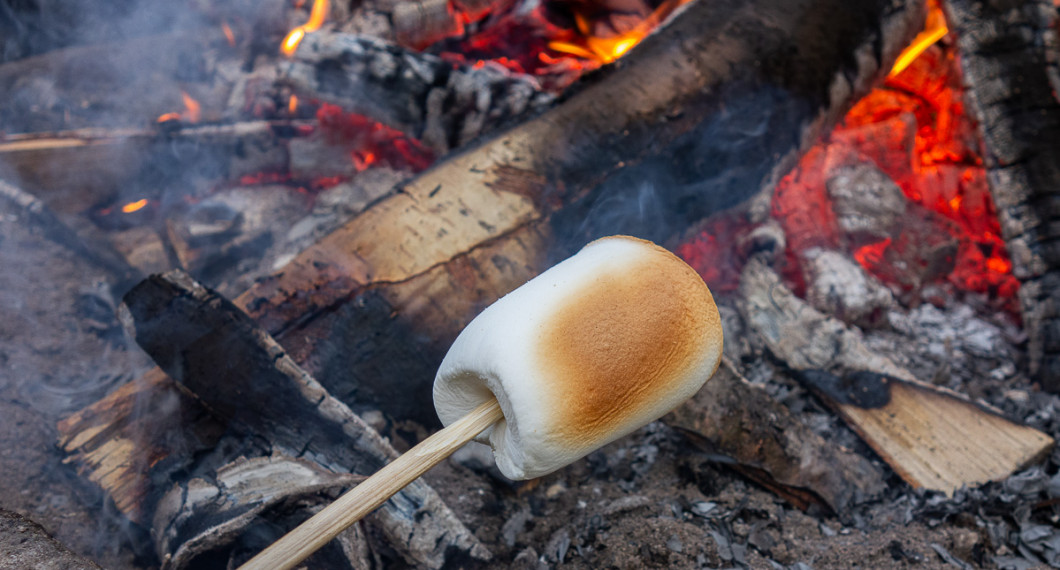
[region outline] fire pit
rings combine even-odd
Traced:
[[[660,242],[694,266],[715,293],[726,329],[726,361],[699,395],[665,418],[554,474],[524,484],[506,480],[481,447],[467,447],[315,555],[327,567],[413,566],[834,567],[898,565],[1016,567],[1058,563],[1056,456],[1058,358],[1053,216],[1060,119],[1056,93],[1057,9],[1048,1],[1003,7],[973,1],[844,3],[830,0],[729,2],[404,0],[400,2],[228,4],[155,13],[130,0],[123,16],[107,19],[85,1],[59,12],[40,0],[3,6],[0,129],[0,250],[6,262],[4,339],[2,508],[35,520],[73,551],[110,567],[220,567],[238,564],[439,426],[429,399],[432,376],[453,337],[484,307],[597,236],[624,232]]]

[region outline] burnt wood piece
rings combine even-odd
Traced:
[[[239,458],[206,476],[179,482],[159,502],[152,526],[152,536],[158,554],[166,570],[202,568],[212,560],[227,559],[226,567],[235,568],[280,537],[284,531],[297,525],[332,501],[345,490],[362,481],[366,477],[330,471],[313,462],[274,455],[269,457]],[[372,568],[371,553],[361,525],[353,525],[307,561],[308,566],[315,568]]]
[[[283,348],[234,304],[198,284],[180,270],[148,278],[127,294],[118,315],[141,347],[173,378],[201,400],[206,407],[234,430],[269,441],[273,451],[308,459],[334,471],[370,475],[399,455],[383,438],[341,402],[334,398],[286,354]],[[369,517],[408,563],[439,569],[456,551],[481,559],[489,559],[489,553],[424,481],[418,479],[394,496]]]
[[[186,471],[197,455],[207,452],[217,444],[226,429],[223,423],[207,412],[200,403],[177,385],[160,369],[155,368],[134,381],[123,385],[95,404],[58,422],[58,447],[77,460],[75,464],[79,473],[106,491],[117,509],[133,522],[145,525],[150,523],[156,497],[172,485],[167,474]]]
[[[955,32],[968,108],[976,119],[985,147],[984,157],[989,185],[998,213],[1002,231],[1012,259],[1014,275],[1021,281],[1020,300],[1024,325],[1028,336],[1029,370],[1049,392],[1060,393],[1060,99],[1060,47],[1057,36],[1057,9],[1050,0],[1031,0],[1024,2],[990,2],[979,0],[945,0],[943,4],[950,28]]]
[[[825,441],[803,424],[784,406],[763,390],[748,383],[726,359],[707,384],[690,400],[663,418],[664,422],[681,430],[694,443],[717,460],[781,496],[800,508],[823,507],[842,516],[848,514],[851,507],[879,496],[886,487],[880,470],[863,457]]]
[[[300,95],[333,103],[399,130],[422,141],[439,154],[445,154],[503,126],[510,125],[551,106],[556,97],[542,91],[533,78],[514,74],[495,66],[475,67],[455,64],[432,55],[419,53],[370,37],[336,33],[319,32],[310,35],[301,43],[292,61],[281,64],[283,79]],[[441,0],[439,6],[448,7],[446,0]]]
[[[751,195],[786,171],[785,164],[843,113],[855,94],[868,89],[924,21],[921,1],[871,3],[854,7],[838,0],[692,2],[665,27],[553,109],[461,154],[453,155],[387,196],[234,300],[330,391],[354,407],[376,407],[394,418],[436,425],[430,398],[431,380],[448,345],[477,312],[548,266],[550,252],[562,254],[586,241],[583,235],[555,248],[551,222],[576,200],[594,212],[590,191],[609,175],[655,155],[665,162],[631,173],[646,182],[677,163],[686,175],[709,181],[697,188],[679,186],[667,204],[679,218],[696,216]],[[125,473],[122,460],[97,453],[105,441],[96,438],[91,445],[65,447],[85,473],[123,471],[106,492],[119,496],[149,475],[139,471]],[[638,220],[621,219],[603,228],[609,233],[633,233],[662,240],[677,228],[643,228]],[[85,413],[123,412],[102,400]],[[62,434],[66,441],[85,441],[74,425]],[[171,446],[172,461],[177,463],[186,451]],[[172,420],[161,414],[150,419],[166,426]],[[584,219],[584,211],[575,209],[569,220]],[[663,185],[658,193],[669,197],[670,187]],[[405,397],[372,397],[396,392]]]
[[[979,405],[956,393],[921,383],[907,370],[865,346],[858,332],[807,305],[789,290],[760,254],[748,262],[741,276],[741,312],[749,328],[762,338],[771,353],[799,375],[800,380],[832,408],[911,486],[953,494],[957,489],[1002,479],[1048,455],[1055,443],[1050,436],[1031,428],[1011,422],[996,411]]]

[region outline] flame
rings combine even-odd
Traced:
[[[323,24],[329,10],[329,0],[314,0],[309,19],[306,23],[291,30],[284,39],[281,44],[281,52],[286,56],[291,58],[306,34],[318,30]]]
[[[613,62],[627,53],[649,34],[675,10],[691,0],[666,0],[661,4],[646,18],[629,31],[613,37],[605,38],[591,35],[589,20],[579,12],[574,14],[576,26],[582,37],[573,41],[554,40],[548,43],[548,47],[557,52],[564,53],[585,59],[594,60],[604,64]]]
[[[185,109],[181,113],[174,112],[166,113],[158,117],[156,122],[161,123],[174,120],[184,120],[191,123],[196,123],[200,121],[201,117],[201,104],[183,90],[181,93]]]
[[[132,213],[140,210],[147,206],[149,202],[147,198],[125,204],[120,210],[124,213]]]
[[[907,68],[918,56],[945,36],[949,32],[940,6],[935,2],[931,2],[927,16],[924,30],[918,34],[911,44],[901,52],[890,72],[889,77],[897,75]]]
[[[234,33],[230,26],[226,22],[222,22],[221,27],[227,41],[230,46],[235,47],[236,45],[236,41]]]
[[[288,109],[289,114],[295,114],[298,108],[298,99],[296,95],[292,95],[289,100]]]

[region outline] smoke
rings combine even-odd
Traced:
[[[765,188],[770,188],[798,151],[809,119],[815,116],[815,109],[807,101],[784,90],[766,85],[737,83],[726,86],[716,111],[696,128],[647,160],[619,171],[594,190],[577,205],[558,214],[555,219],[556,232],[566,252],[599,237],[621,233],[663,243],[710,214],[739,205]]]

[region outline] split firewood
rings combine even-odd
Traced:
[[[803,510],[820,506],[843,517],[854,506],[879,496],[885,489],[882,473],[872,463],[857,454],[833,445],[814,433],[789,411],[761,388],[750,385],[726,359],[712,379],[690,400],[662,420],[681,431],[694,443],[714,459],[781,496]]]
[[[914,0],[896,5],[854,8],[837,0],[757,0],[753,2],[696,2],[620,61],[555,108],[465,152],[448,158],[369,208],[235,300],[331,393],[346,401],[362,401],[399,420],[412,419],[431,426],[430,381],[449,343],[478,311],[545,268],[553,245],[553,224],[561,213],[576,223],[591,207],[601,181],[618,171],[633,173],[633,188],[680,163],[682,171],[707,182],[702,186],[660,186],[658,191],[675,217],[698,216],[746,197],[780,177],[789,162],[883,72],[923,21],[923,4]],[[62,426],[64,448],[91,478],[115,483],[105,490],[120,497],[139,486],[150,486],[150,473],[124,469],[134,448],[109,446],[105,437],[87,438],[78,430],[127,423],[127,406],[102,401],[84,414],[98,419],[94,424],[73,423]],[[180,463],[185,451],[169,447],[169,462],[156,462],[153,475],[164,480],[166,466]],[[167,447],[161,430],[143,427],[160,449]],[[635,231],[629,219],[606,228],[610,233]],[[171,426],[174,418],[158,414],[143,420]],[[647,170],[625,168],[641,162]]]
[[[519,76],[495,66],[474,67],[454,64],[432,55],[417,53],[370,37],[320,32],[311,35],[302,42],[292,61],[282,64],[283,78],[300,95],[337,104],[403,132],[422,141],[440,155],[464,146],[483,135],[519,121],[550,107],[556,98],[542,90],[530,76]],[[431,1],[445,8],[448,0]],[[397,5],[416,9],[411,2]]]
[[[380,435],[300,368],[267,333],[258,327],[239,308],[190,279],[187,275],[177,271],[147,279],[128,293],[120,310],[121,319],[139,343],[172,378],[193,394],[223,422],[249,437],[265,437],[274,451],[309,459],[332,471],[371,474],[398,455]],[[454,550],[485,560],[490,555],[425,482],[415,480],[372,516],[391,546],[399,551],[409,563],[431,568],[440,568]]]
[[[952,392],[919,382],[912,373],[866,347],[859,334],[837,320],[817,311],[796,297],[761,256],[749,260],[741,276],[742,314],[750,329],[755,331],[774,355],[799,374],[801,380],[832,408],[911,486],[952,494],[962,487],[1000,480],[1046,456],[1054,445],[1053,439],[1040,431],[1011,422],[998,412]]]
[[[969,110],[976,120],[983,143],[987,178],[1016,276],[1022,283],[1019,295],[1024,326],[1027,333],[1030,371],[1050,392],[1060,392],[1060,249],[1060,122],[1060,101],[1057,97],[1057,63],[1060,59],[1060,41],[1057,36],[1057,9],[1050,0],[1010,3],[975,0],[944,0],[943,5],[950,28],[954,30]]]

